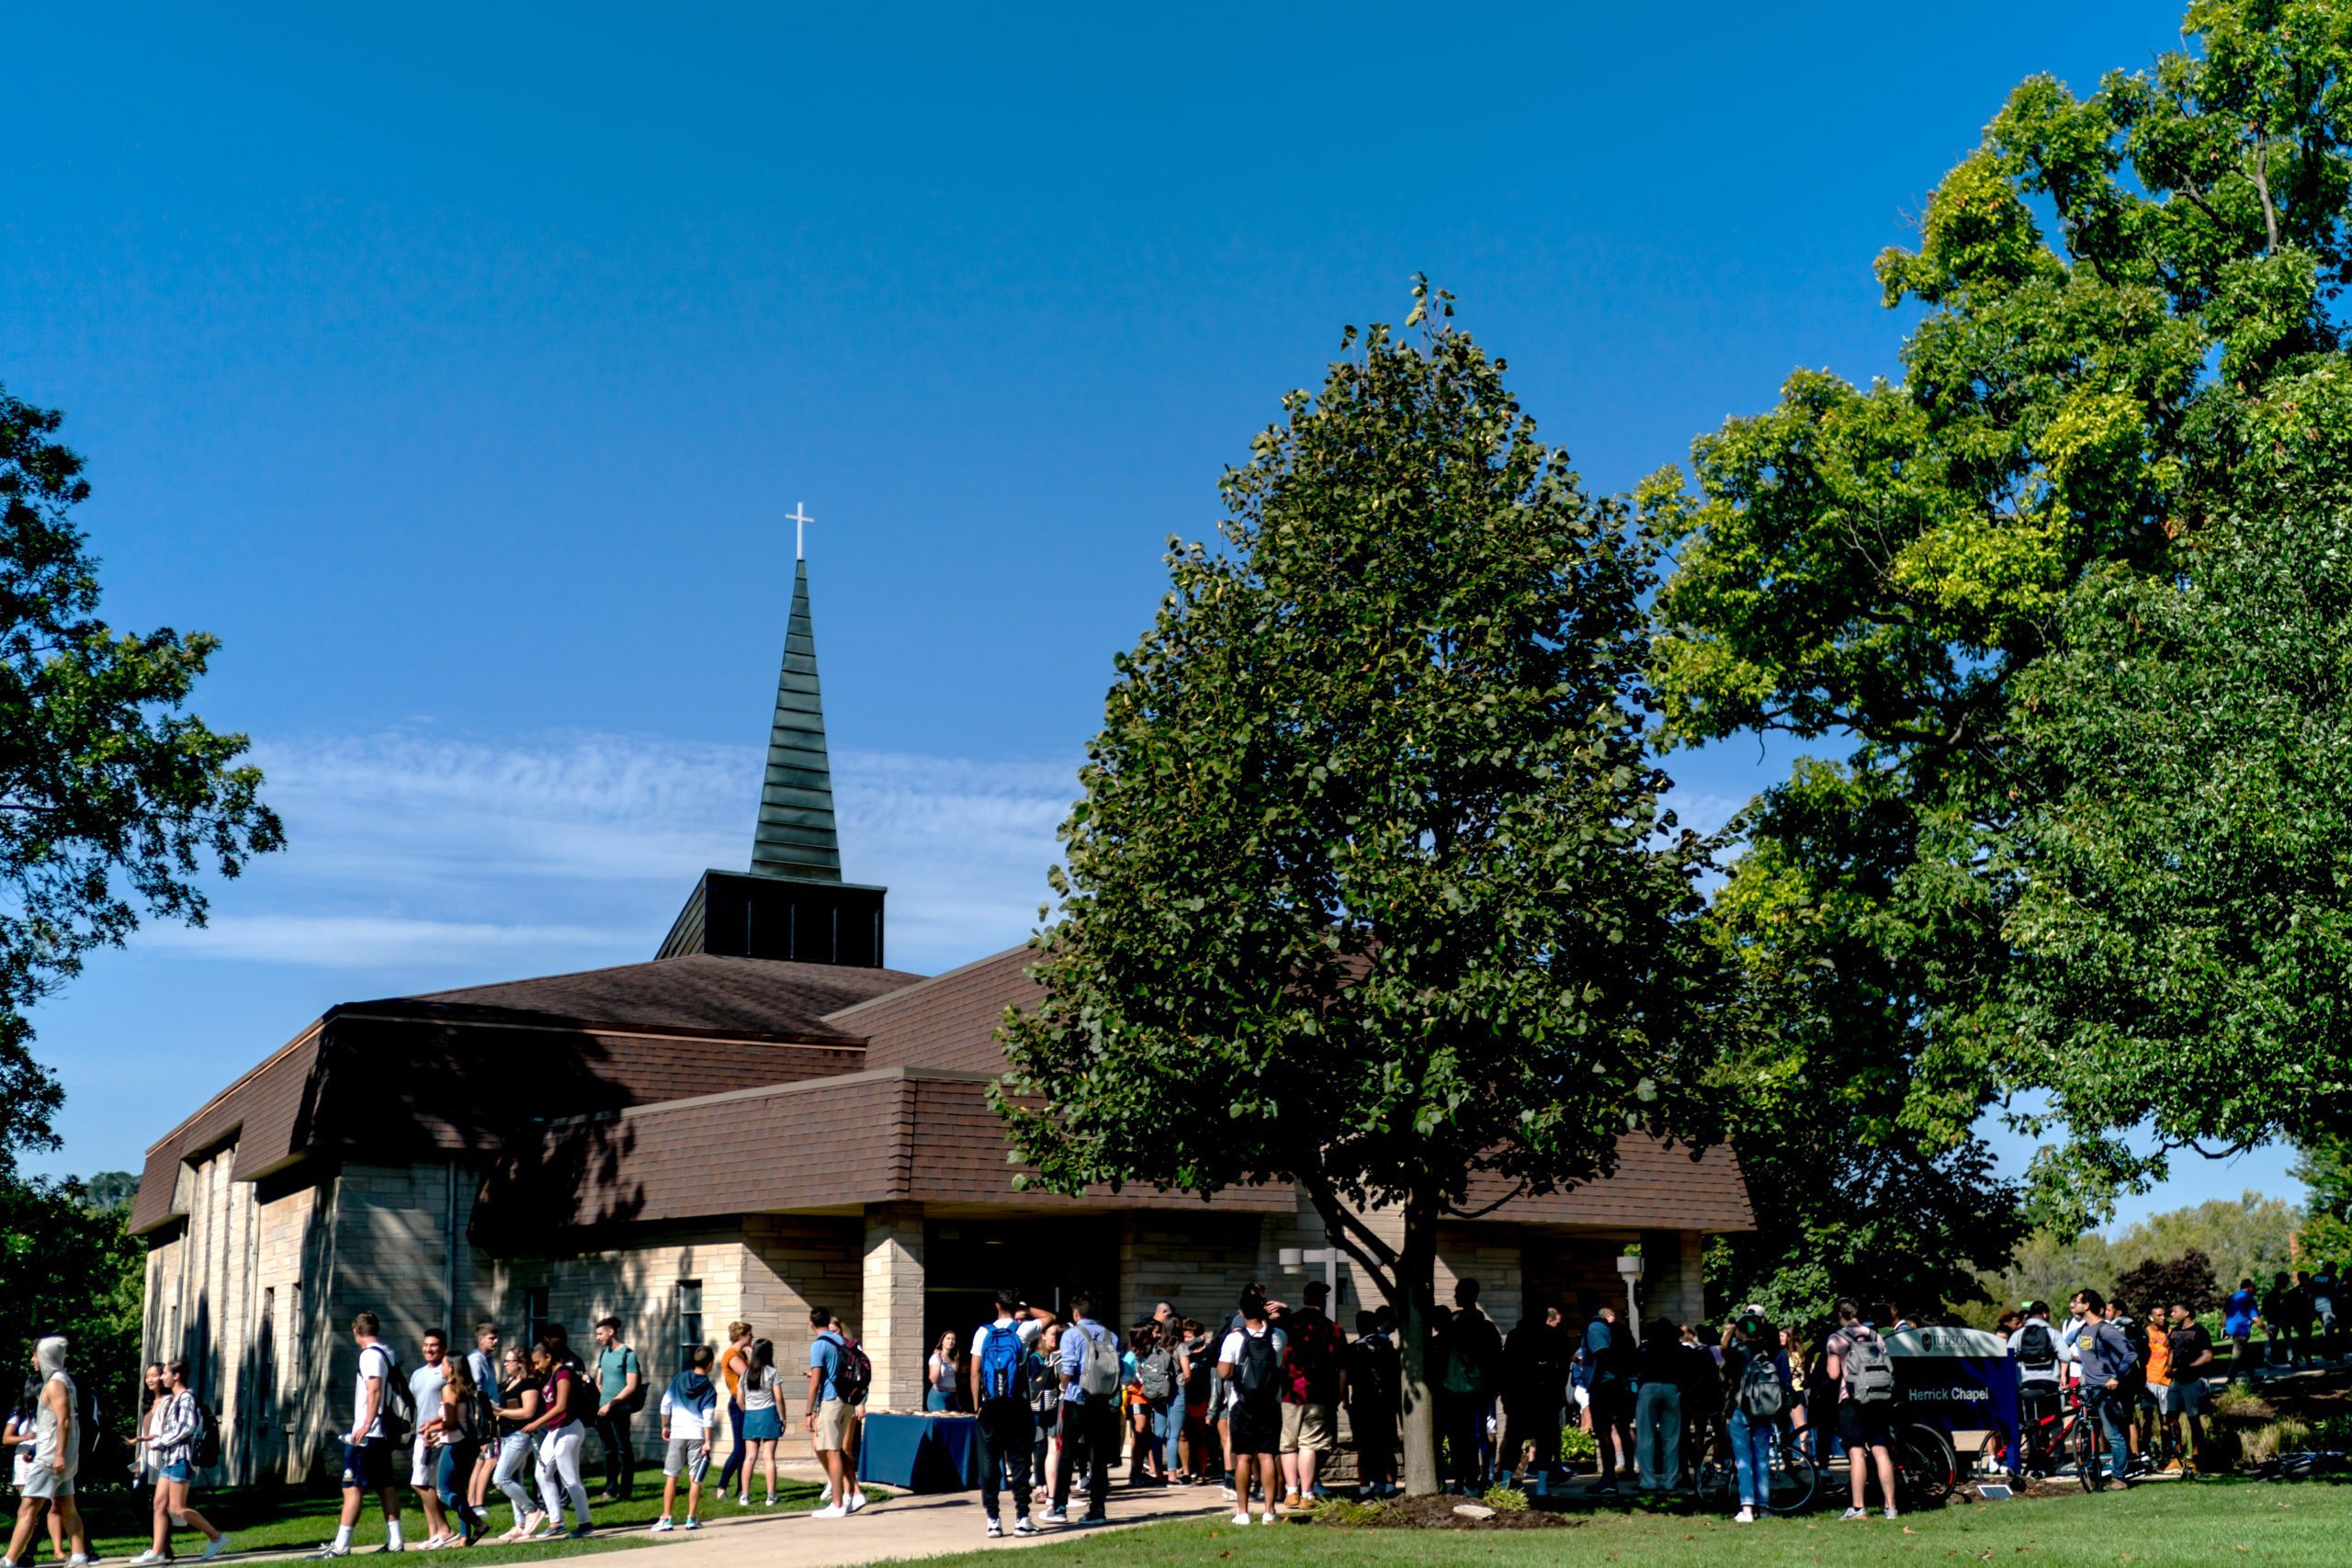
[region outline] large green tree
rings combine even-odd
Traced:
[[[2095,1058],[2030,964],[2038,930],[2019,902],[2033,885],[2035,784],[2018,767],[2025,677],[2082,630],[2083,596],[2119,581],[2173,581],[2192,547],[2235,513],[2282,430],[2343,421],[2346,367],[2331,304],[2352,272],[2346,221],[2352,171],[2352,14],[2332,0],[2201,0],[2188,10],[2184,48],[2080,97],[2046,76],[2026,81],[1926,205],[1917,248],[1890,250],[1877,266],[1888,303],[1918,308],[1898,379],[1858,387],[1827,373],[1799,373],[1769,413],[1734,421],[1694,448],[1695,493],[1659,479],[1659,508],[1675,513],[1676,570],[1660,595],[1657,678],[1672,737],[1692,742],[1770,728],[1835,748],[1770,794],[1724,897],[1726,939],[1784,987],[1826,934],[1849,933],[1868,956],[1805,977],[1802,1047],[1784,1047],[1781,1069],[1804,1101],[1853,1106],[1864,1130],[1894,1129],[1946,1167],[1975,1157],[1972,1130],[1993,1104],[2066,1140],[2038,1170],[2045,1213],[2096,1214],[2112,1184],[2144,1177],[2197,1137],[2292,1131],[2236,1114],[2272,1091],[2282,1108],[2306,1102],[2303,1085],[2264,1080],[2270,1057],[2227,1061],[2221,1042],[2187,1042],[2169,1072],[2123,1071],[2086,1091]],[[2223,1070],[2242,1073],[2215,1120],[2198,1109]],[[1838,826],[1791,835],[1784,822]]]
[[[280,846],[281,824],[259,798],[260,771],[237,760],[248,748],[243,735],[216,733],[183,708],[218,643],[206,633],[119,633],[98,617],[98,567],[70,512],[90,493],[80,457],[55,439],[61,417],[0,391],[0,1188],[14,1180],[21,1152],[55,1145],[50,1123],[60,1099],[55,1077],[31,1055],[26,1010],[76,974],[93,948],[121,942],[144,916],[202,923],[208,907],[202,874],[237,875],[248,857]]]
[[[1295,1183],[1402,1317],[1408,1486],[1433,1490],[1436,1472],[1423,1351],[1440,1224],[1518,1191],[1542,1191],[1606,1174],[1623,1134],[1688,1132],[1704,1053],[1708,958],[1694,931],[1707,849],[1660,805],[1668,782],[1647,753],[1645,615],[1654,547],[1624,507],[1589,496],[1505,387],[1504,367],[1451,324],[1451,304],[1421,283],[1406,334],[1353,331],[1318,393],[1294,392],[1246,465],[1224,477],[1223,548],[1176,548],[1170,592],[1137,649],[1123,657],[1064,836],[1060,918],[1039,936],[1043,1001],[1004,1026],[1012,1072],[998,1096],[1019,1155],[1054,1190],[1127,1182],[1206,1194],[1238,1183]]]

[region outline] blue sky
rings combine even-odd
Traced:
[[[254,736],[294,845],[220,895],[209,931],[147,932],[40,1014],[40,1048],[69,1086],[60,1170],[128,1166],[186,1110],[333,1002],[648,957],[698,869],[744,860],[791,567],[787,511],[808,502],[816,612],[851,874],[892,885],[893,961],[931,970],[1020,940],[1115,650],[1132,644],[1162,587],[1161,541],[1214,526],[1216,475],[1334,353],[1341,323],[1402,316],[1409,274],[1430,271],[1596,486],[1624,487],[1805,366],[1890,373],[1904,319],[1882,310],[1869,269],[2020,75],[2047,69],[2080,85],[2173,42],[2174,6],[1484,7],[1452,15],[1380,6],[1064,10],[406,7],[396,26],[337,10],[50,7],[13,18],[1,119],[15,156],[0,231],[0,381],[66,413],[97,492],[86,508],[118,625],[208,628],[226,640],[198,709]],[[1717,821],[1788,760],[1744,742],[1680,762],[1687,813]],[[2181,1177],[2154,1203],[2287,1181],[2268,1154]]]

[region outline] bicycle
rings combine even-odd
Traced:
[[[1898,1497],[1905,1509],[1939,1506],[1948,1500],[1959,1481],[1957,1454],[1950,1438],[1937,1428],[1918,1422],[1896,1427],[1889,1449],[1895,1471]]]
[[[1766,1510],[1776,1515],[1788,1516],[1803,1512],[1812,1506],[1819,1489],[1819,1472],[1788,1427],[1778,1427],[1770,1438]],[[1694,1472],[1697,1495],[1729,1511],[1740,1506],[1736,1471],[1726,1438],[1718,1436]]]
[[[2026,1417],[2021,1432],[2014,1436],[1996,1423],[1991,1426],[1978,1450],[1977,1473],[2048,1478],[2060,1469],[2062,1457],[2070,1454],[2075,1430],[2084,1413],[2079,1400],[2071,1393],[2045,1395],[2052,1403],[2045,1413]]]

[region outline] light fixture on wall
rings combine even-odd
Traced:
[[[1627,1303],[1627,1322],[1635,1344],[1639,1345],[1642,1333],[1638,1300],[1638,1286],[1645,1271],[1645,1259],[1637,1251],[1619,1255],[1616,1260],[1618,1271],[1624,1280]]]

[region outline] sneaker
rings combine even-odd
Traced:
[[[158,1563],[164,1561],[163,1554],[151,1549],[140,1553],[129,1561],[136,1568],[145,1568],[145,1565]]]
[[[837,1519],[847,1517],[847,1510],[838,1504],[830,1504],[813,1511],[810,1517],[817,1518]]]
[[[567,1532],[565,1538],[570,1540],[578,1540],[590,1539],[593,1532],[593,1525],[584,1522],[576,1526],[571,1530]]]
[[[1743,1506],[1735,1516],[1735,1523],[1747,1524],[1756,1522],[1757,1516],[1752,1506]]]
[[[1883,1517],[1888,1520],[1895,1519],[1898,1516],[1896,1506],[1888,1504],[1883,1510]]]
[[[1294,1490],[1286,1493],[1283,1500],[1283,1506],[1287,1508],[1298,1508],[1304,1506],[1302,1495],[1297,1491]]]
[[[1272,1511],[1261,1513],[1259,1522],[1261,1526],[1272,1526],[1278,1522],[1277,1515]]]
[[[1237,1494],[1234,1488],[1229,1485],[1220,1485],[1219,1489],[1221,1499],[1227,1501],[1237,1500]]]
[[[772,1508],[776,1506],[776,1497],[772,1494],[765,1497],[762,1506],[765,1507]]]
[[[854,1514],[866,1506],[868,1501],[861,1487],[852,1487],[845,1501],[845,1511],[850,1514]]]
[[[351,1554],[348,1546],[339,1546],[333,1543],[327,1543],[307,1556],[311,1560],[326,1560],[345,1558]]]
[[[1236,1514],[1233,1517],[1231,1522],[1237,1526],[1249,1526],[1251,1522],[1251,1515],[1245,1510]]]
[[[748,1507],[752,1505],[748,1492],[744,1492],[736,1498],[737,1506],[741,1507]]]
[[[399,1553],[406,1550],[404,1543],[388,1540],[377,1548],[371,1554]]]
[[[650,1533],[668,1533],[674,1530],[675,1527],[671,1517],[666,1515],[656,1519],[650,1527]]]
[[[1026,1516],[1017,1518],[1012,1532],[1015,1536],[1034,1536],[1041,1533],[1036,1527]]]
[[[1103,1512],[1090,1510],[1082,1516],[1079,1522],[1081,1526],[1107,1524],[1107,1516]]]
[[[989,1539],[1001,1538],[1004,1532],[999,1518],[991,1517],[986,1520],[985,1535]]]
[[[1069,1522],[1065,1506],[1050,1506],[1044,1511],[1043,1517],[1047,1524],[1065,1525]]]
[[[690,1516],[684,1521],[683,1529],[690,1531],[700,1530],[703,1527],[700,1521],[695,1517]]]
[[[208,1544],[200,1555],[200,1561],[209,1562],[233,1549],[230,1536],[225,1531],[221,1536]]]
[[[1863,1520],[1869,1517],[1866,1508],[1857,1506],[1850,1506],[1839,1516],[1843,1521],[1850,1522]]]

